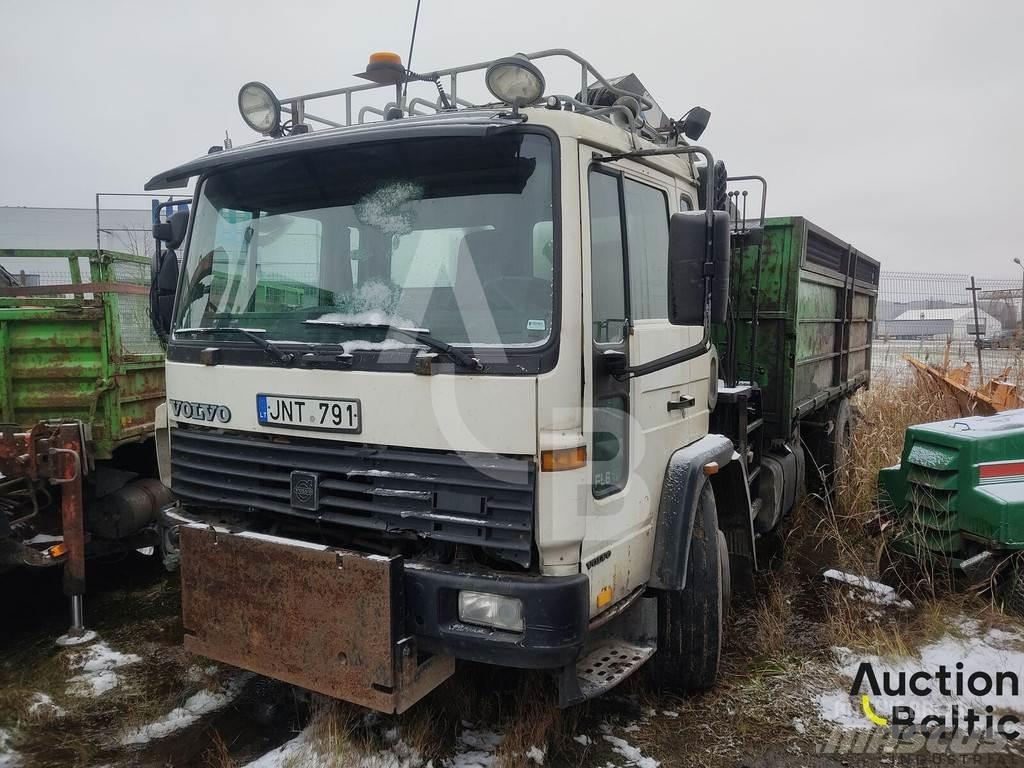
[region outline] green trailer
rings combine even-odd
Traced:
[[[156,407],[164,400],[163,350],[151,327],[148,311],[150,259],[130,254],[87,250],[1,250],[0,257],[8,267],[0,287],[0,572],[18,565],[39,566],[64,565],[65,589],[72,598],[72,626],[81,629],[81,596],[84,590],[84,561],[88,556],[126,551],[159,544],[155,523],[159,507],[171,500],[169,493],[158,481],[153,440]],[[21,275],[10,267],[13,263],[21,265]]]
[[[870,381],[871,344],[880,271],[880,263],[803,217],[765,218],[759,241],[734,249],[730,267],[729,322],[715,329],[726,385],[752,381],[759,387],[761,443],[766,450],[789,443],[809,446],[813,462],[807,462],[811,481],[827,476],[842,462],[850,428],[849,396]]]
[[[62,284],[0,287],[0,423],[29,427],[44,421],[80,421],[87,429],[90,461],[112,460],[118,448],[152,438],[155,410],[164,394],[163,351],[150,326],[147,310],[149,259],[131,254],[74,250],[66,251],[0,250],[0,258],[35,265],[31,273],[68,275]],[[82,278],[87,264],[88,280]]]

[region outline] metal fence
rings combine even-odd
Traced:
[[[1024,286],[1024,267],[1017,275],[1004,278],[973,277],[969,274],[897,272],[881,272],[872,350],[872,375],[875,380],[886,379],[907,382],[913,374],[903,355],[909,355],[934,365],[960,366],[970,362],[974,371],[973,383],[979,383],[979,352],[981,375],[986,379],[1001,375],[1009,367],[1014,378],[1021,378],[1021,342],[1022,290]]]

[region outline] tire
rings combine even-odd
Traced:
[[[833,420],[834,428],[829,438],[830,452],[828,462],[830,466],[833,485],[837,475],[849,460],[853,427],[852,412],[849,399],[845,397],[838,402]]]
[[[728,617],[730,610],[732,598],[732,583],[728,545],[727,539],[725,534],[722,530],[718,530],[717,534],[718,542],[718,551],[721,574],[722,588],[722,603],[723,617]]]
[[[690,544],[685,587],[682,591],[667,591],[658,596],[658,648],[654,666],[659,684],[678,691],[696,691],[710,688],[716,681],[720,662],[727,579],[728,561],[722,559],[724,537],[719,531],[716,505],[710,483],[705,483],[700,495]]]
[[[834,494],[838,473],[848,460],[853,428],[852,410],[848,398],[842,398],[828,412],[827,418],[832,422],[832,431],[826,434],[823,430],[815,430],[816,434],[810,435],[804,438],[810,448],[805,475],[808,489],[821,496]]]

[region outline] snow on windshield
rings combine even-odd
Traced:
[[[405,204],[423,197],[423,187],[408,181],[396,181],[385,185],[366,195],[355,207],[356,216],[361,223],[375,228],[388,235],[403,235],[412,231],[415,220],[415,213]]]

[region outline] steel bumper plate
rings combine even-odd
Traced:
[[[452,674],[455,660],[448,656],[433,656],[419,661],[414,638],[405,634],[405,602],[402,558],[376,556],[246,532],[241,534],[196,524],[180,528],[182,597],[186,650],[333,697],[339,698],[384,712],[402,712]]]

